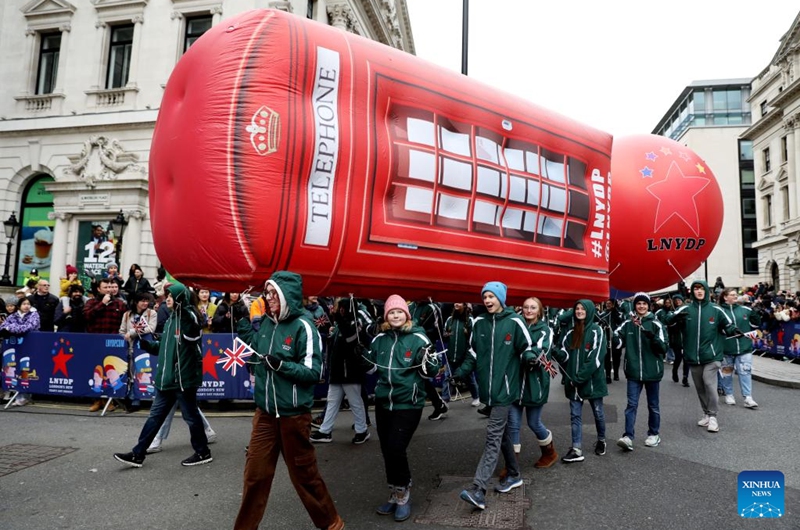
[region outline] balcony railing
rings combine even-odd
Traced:
[[[134,87],[122,87],[124,88],[104,89],[98,89],[85,91],[86,95],[95,95],[95,102],[94,106],[99,107],[115,107],[124,105],[126,102],[126,95],[131,92],[134,97],[136,92],[138,92],[138,88]],[[128,104],[132,103],[129,99]]]
[[[31,95],[15,96],[14,99],[25,104],[25,111],[34,113],[48,111],[53,108],[54,100],[64,99],[64,95],[52,93],[51,94],[37,95]]]

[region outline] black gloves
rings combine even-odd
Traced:
[[[678,312],[674,313],[673,320],[679,321],[683,321],[684,320],[688,317],[688,313],[685,311],[681,312]]]
[[[528,371],[534,371],[539,365],[538,360],[535,358],[531,358],[526,361],[526,364]]]
[[[641,330],[643,334],[644,334],[646,338],[651,340],[655,337],[655,333],[643,327],[642,326]]]
[[[738,328],[734,328],[732,336],[739,337],[744,335],[744,332]]]
[[[276,356],[271,354],[264,357],[265,365],[268,369],[275,371],[279,371],[282,365],[282,361]]]

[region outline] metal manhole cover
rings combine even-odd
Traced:
[[[0,446],[0,476],[4,476],[9,474],[53,459],[73,452],[77,450],[76,448],[66,447],[57,447],[27,444],[11,444],[13,445]]]
[[[472,477],[462,477],[442,476],[437,487],[431,490],[426,501],[423,514],[415,518],[417,524],[441,525],[466,528],[493,529],[526,530],[524,511],[530,507],[530,500],[525,497],[525,489],[530,483],[526,480],[523,486],[507,494],[496,493],[493,489],[495,482],[490,483],[486,496],[486,510],[476,510],[458,497],[460,492],[472,483]]]

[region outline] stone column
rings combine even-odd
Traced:
[[[218,5],[210,8],[210,12],[212,15],[212,26],[214,26],[220,22],[222,16],[223,10],[222,5]]]
[[[797,186],[795,169],[797,164],[796,161],[796,154],[794,151],[795,136],[794,123],[786,121],[785,128],[787,132],[786,140],[787,144],[787,161],[789,206],[789,220],[794,220],[797,216]]]
[[[35,45],[37,37],[37,31],[28,28],[25,32],[26,37],[25,42],[25,59],[29,65],[26,71],[28,72],[28,82],[25,84],[23,92],[25,94],[34,94],[36,90],[36,84],[38,69],[39,65],[35,53]]]
[[[131,19],[134,24],[133,43],[132,41],[131,56],[127,87],[136,87],[138,78],[138,68],[141,44],[142,36],[141,38],[143,20],[143,16],[135,16]]]
[[[71,24],[65,24],[59,27],[61,34],[61,38],[59,58],[59,62],[56,74],[56,81],[53,92],[57,94],[64,94],[64,81],[66,77],[66,72],[67,54],[63,52],[68,51],[69,37],[71,30]]]
[[[107,84],[106,73],[106,64],[108,49],[104,44],[107,33],[107,24],[104,22],[99,20],[95,22],[96,32],[94,50],[100,50],[95,55],[97,59],[96,66],[97,84],[91,87],[94,89],[105,89]]]
[[[139,210],[124,211],[128,224],[123,234],[121,256],[118,257],[119,261],[120,271],[125,275],[132,264],[137,263],[141,254],[141,240],[142,222],[145,214]]]
[[[350,14],[350,9],[347,5],[341,4],[327,5],[327,13],[330,20],[330,25],[344,31],[348,31]]]
[[[51,290],[58,294],[58,279],[66,275],[67,243],[68,236],[69,220],[73,215],[70,213],[57,211],[48,213],[48,218],[55,221],[55,226],[53,232],[53,245],[51,251],[50,274],[50,281],[52,286]]]

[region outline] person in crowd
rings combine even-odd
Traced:
[[[485,496],[488,482],[494,472],[501,452],[504,458],[507,475],[494,489],[500,493],[507,493],[524,484],[514,450],[511,434],[507,428],[512,403],[520,400],[523,361],[527,362],[534,358],[532,351],[532,340],[524,321],[511,307],[506,307],[507,286],[499,281],[491,281],[482,286],[481,295],[487,312],[474,319],[469,354],[463,363],[453,375],[454,379],[463,379],[476,369],[480,396],[491,409],[487,426],[484,450],[474,476],[472,485],[460,493],[460,499],[480,509],[486,509]]]
[[[17,301],[17,310],[10,313],[0,325],[0,341],[12,336],[18,337],[40,329],[40,317],[38,311],[32,305],[29,299],[22,299]],[[11,404],[13,406],[24,406],[32,403],[32,395],[28,393],[19,393]]]
[[[752,396],[752,375],[753,341],[745,336],[725,340],[723,361],[721,366],[722,384],[725,393],[724,400],[727,405],[736,405],[733,387],[733,371],[738,375],[740,388],[744,401],[744,406],[753,409],[758,407]],[[722,291],[723,309],[737,328],[749,331],[759,329],[761,322],[760,315],[748,307],[738,304],[738,296],[735,289],[727,288]]]
[[[217,310],[217,305],[210,301],[210,290],[201,288],[197,292],[199,302],[197,308],[203,323],[203,333],[212,333],[212,328],[213,318]]]
[[[141,468],[148,449],[169,412],[176,403],[180,404],[184,420],[189,428],[193,454],[180,462],[184,466],[197,466],[213,461],[197,404],[197,390],[202,381],[201,323],[191,291],[181,283],[175,282],[168,289],[166,303],[172,313],[159,340],[140,340],[142,348],[152,354],[158,354],[159,359],[154,380],[155,396],[148,418],[140,433],[137,443],[129,453],[114,453],[115,460],[132,467]]]
[[[218,306],[212,321],[212,329],[214,333],[235,333],[235,322],[250,314],[248,309],[241,298],[240,293],[234,292],[229,292],[224,295],[223,300]]]
[[[74,266],[69,264],[66,267],[66,277],[60,278],[60,291],[59,298],[64,298],[69,296],[68,293],[69,287],[73,285],[82,285],[79,275],[78,269]]]
[[[666,296],[663,300],[659,300],[660,306],[657,310],[654,311],[655,317],[662,323],[665,330],[667,329],[666,316],[674,310],[673,302],[671,296]],[[673,365],[675,360],[674,352],[669,342],[667,344],[666,361],[668,364]]]
[[[116,262],[110,262],[106,264],[106,268],[104,272],[102,277],[111,280],[117,284],[120,297],[122,297],[124,282],[122,278],[119,273],[119,268]]]
[[[679,380],[679,372],[682,372],[681,382],[683,387],[690,387],[688,379],[689,373],[689,365],[685,361],[683,348],[686,332],[685,328],[686,324],[683,319],[671,320],[667,317],[680,307],[684,305],[684,298],[681,294],[677,293],[672,295],[673,310],[669,313],[665,314],[662,322],[667,326],[670,347],[674,354],[675,359],[672,368],[672,380],[677,383]]]
[[[454,303],[453,312],[447,319],[444,328],[444,337],[447,343],[447,362],[451,373],[455,372],[463,363],[467,356],[472,327],[471,309],[468,303]],[[480,402],[477,383],[474,372],[468,376],[468,382],[472,399],[471,406],[476,407],[480,406]]]
[[[312,322],[305,316],[302,304],[302,277],[286,270],[273,273],[264,286],[268,307],[258,331],[254,331],[248,312],[231,312],[229,318],[237,320],[237,331],[241,339],[252,347],[261,361],[254,365],[255,383],[254,399],[257,407],[252,422],[253,427],[244,469],[242,502],[234,524],[234,530],[256,530],[264,515],[276,470],[277,458],[282,454],[291,480],[300,499],[316,527],[331,530],[340,530],[345,527],[318,469],[314,447],[309,438],[313,389],[320,377],[322,361],[319,334]]]
[[[387,298],[384,307],[384,321],[377,336],[373,340],[366,355],[372,373],[377,373],[378,379],[375,390],[375,411],[376,423],[389,491],[389,500],[375,510],[381,515],[392,515],[397,522],[406,521],[411,515],[411,490],[412,480],[407,451],[414,433],[419,425],[426,398],[423,381],[437,375],[439,364],[434,347],[422,328],[415,324],[408,306],[402,297],[396,294]]]
[[[36,291],[27,297],[33,307],[37,310],[40,323],[39,331],[54,332],[55,311],[60,302],[58,298],[50,293],[50,285],[47,279],[40,279],[36,285]]]
[[[647,293],[639,292],[634,296],[634,314],[614,331],[614,337],[625,349],[625,373],[627,380],[627,406],[625,410],[625,431],[622,437],[618,440],[617,445],[627,452],[633,451],[633,441],[635,437],[635,424],[640,395],[644,387],[646,393],[648,408],[648,431],[644,446],[655,447],[660,444],[660,422],[659,389],[664,369],[663,357],[667,348],[666,335],[663,325],[650,310],[650,298]]]
[[[717,375],[723,359],[726,335],[736,335],[741,333],[723,309],[710,301],[710,291],[706,282],[702,280],[696,280],[690,284],[691,301],[677,308],[667,319],[668,324],[685,321],[685,330],[683,348],[684,359],[690,366],[692,377],[703,412],[703,417],[698,421],[698,425],[707,428],[708,432],[715,433],[719,431],[718,415]]]
[[[3,302],[4,302],[2,311],[0,311],[0,323],[5,320],[8,316],[16,311],[19,298],[13,295],[9,295],[3,298]]]
[[[145,277],[142,268],[137,264],[132,264],[130,270],[130,274],[122,289],[126,294],[126,298],[131,305],[132,308],[135,303],[134,300],[139,293],[146,293],[153,294],[155,291]]]
[[[126,310],[126,303],[117,296],[119,287],[113,278],[102,278],[99,283],[98,290],[98,296],[89,300],[85,303],[83,312],[86,323],[86,329],[87,333],[110,334],[118,333],[122,317]],[[90,407],[89,412],[95,412],[103,408],[104,403],[103,399],[97,399]],[[113,402],[108,405],[107,411],[113,411],[116,407]]]
[[[599,313],[598,317],[605,336],[607,341],[606,347],[608,354],[605,359],[604,364],[607,384],[611,384],[613,375],[613,381],[619,381],[619,373],[623,351],[621,347],[617,347],[612,338],[613,331],[625,321],[626,316],[622,305],[615,300],[610,299],[605,301],[603,311]]]
[[[129,366],[133,364],[133,348],[141,339],[152,340],[154,331],[157,325],[157,312],[149,307],[153,301],[152,295],[147,292],[139,292],[132,295],[133,307],[124,313],[120,324],[119,331],[128,344]],[[135,396],[133,385],[129,385],[128,393],[125,403],[125,413],[131,413],[140,410],[140,402]],[[129,373],[133,373],[133,369],[129,369]]]
[[[436,346],[438,352],[443,348],[441,328],[443,323],[441,312],[441,308],[436,304],[429,300],[420,300],[410,303],[409,308],[412,319],[415,324],[423,329],[430,342]],[[447,415],[449,408],[447,402],[439,394],[431,379],[424,379],[425,392],[435,410],[428,417],[429,420],[436,421],[442,419]],[[449,401],[449,393],[444,395]]]
[[[367,337],[366,330],[371,323],[365,312],[360,312],[354,299],[341,298],[336,301],[333,315],[334,325],[330,340],[330,346],[328,350],[328,362],[330,374],[324,419],[317,432],[312,433],[310,438],[313,443],[328,443],[332,441],[332,430],[343,399],[346,394],[355,422],[354,426],[355,434],[351,442],[357,446],[364,443],[371,437],[366,422],[365,405],[361,396],[361,384],[364,372],[362,356],[364,352],[363,343]]]
[[[603,399],[608,393],[603,367],[606,354],[606,341],[601,327],[594,322],[595,306],[590,300],[583,299],[577,301],[572,310],[572,318],[558,348],[553,350],[553,357],[560,363],[565,394],[570,403],[571,430],[572,446],[561,460],[566,463],[581,462],[585,459],[582,448],[582,407],[585,399],[589,402],[594,416],[597,435],[595,446],[595,454],[602,457],[606,452],[606,430],[603,403]]]
[[[519,434],[524,411],[528,426],[536,437],[542,455],[534,464],[534,468],[546,468],[552,466],[559,458],[554,446],[552,434],[545,426],[541,419],[543,407],[548,401],[551,377],[555,376],[555,369],[551,363],[550,351],[552,346],[553,334],[544,317],[544,307],[537,297],[529,297],[522,304],[522,314],[532,341],[532,354],[524,364],[525,370],[523,376],[521,399],[519,403],[513,403],[511,407],[508,427],[514,447],[514,453],[519,456],[521,448]]]
[[[85,304],[87,299],[84,295],[85,292],[83,286],[79,284],[73,284],[69,286],[66,304],[62,301],[56,308],[54,322],[59,332],[83,333],[86,332],[86,319],[84,315]]]

